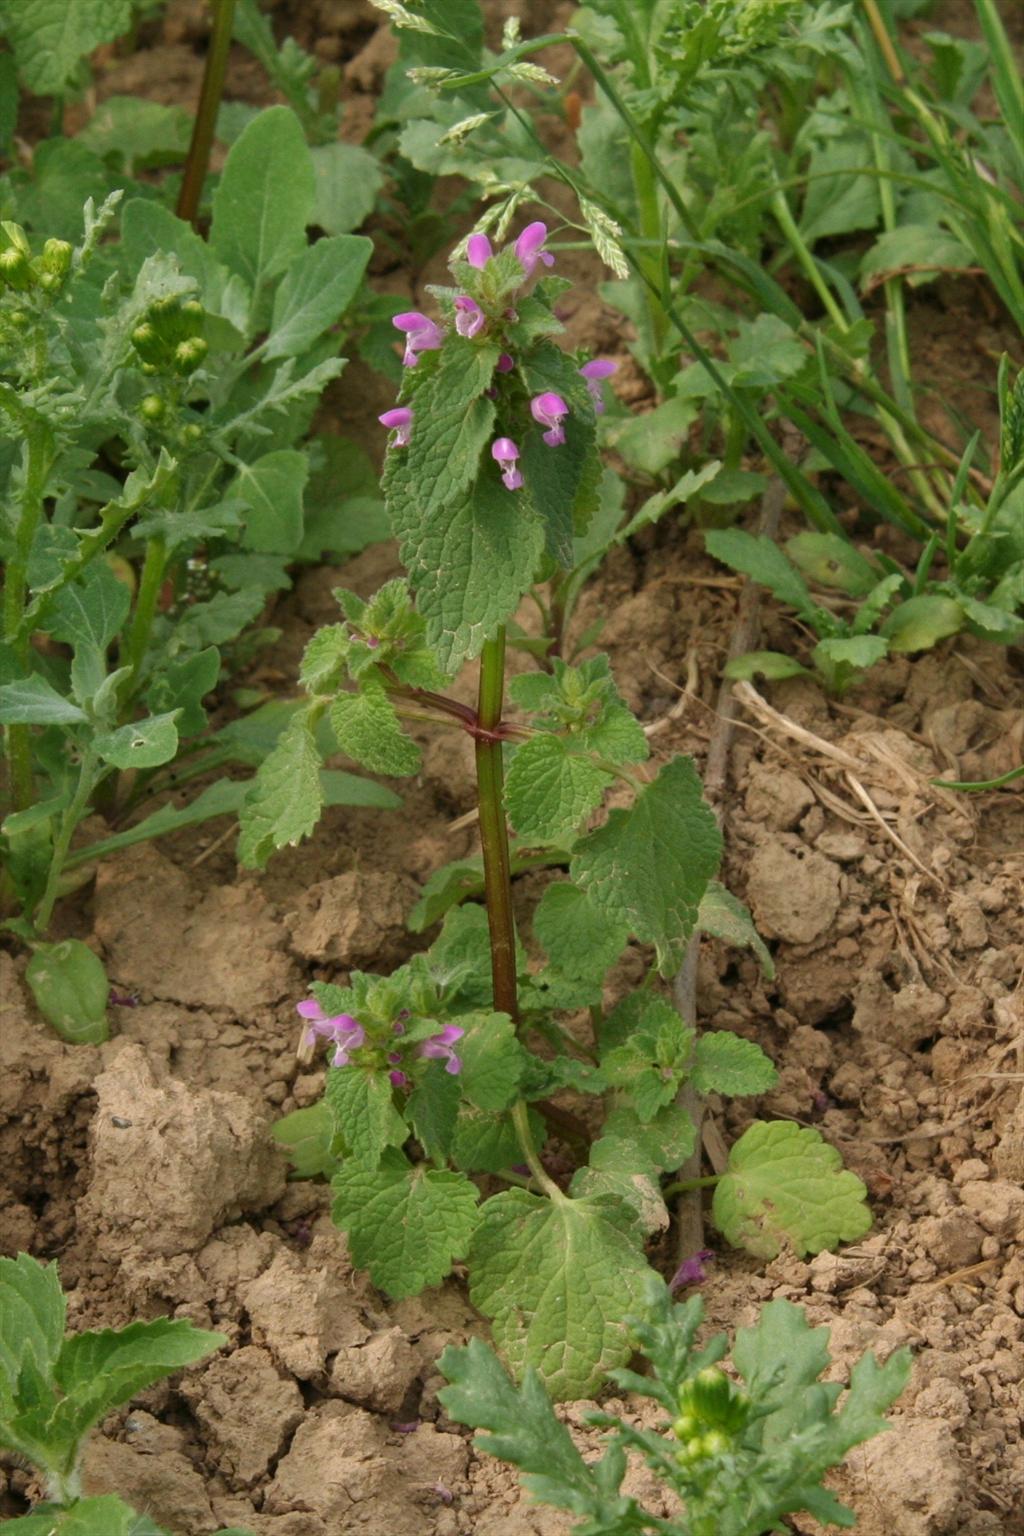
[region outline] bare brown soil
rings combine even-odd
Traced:
[[[278,855],[262,875],[236,870],[227,822],[111,858],[58,918],[102,954],[119,996],[111,1041],[100,1048],[64,1046],[31,1013],[14,953],[0,953],[5,1025],[0,1043],[0,1250],[59,1259],[75,1326],[108,1325],[168,1312],[227,1333],[229,1348],[109,1418],[88,1451],[88,1489],[118,1492],[180,1536],[240,1523],[263,1536],[563,1536],[567,1520],[531,1506],[508,1469],[478,1458],[437,1402],[439,1351],[480,1328],[458,1281],[396,1306],[351,1268],[322,1184],[290,1183],[267,1134],[272,1118],[319,1097],[323,1074],[298,1064],[295,1006],[311,979],[343,979],[350,968],[388,969],[416,947],[403,922],[419,885],[436,866],[473,849],[473,829],[453,825],[472,804],[471,756],[428,741],[423,775],[400,784],[402,812],[331,811],[308,844]],[[858,1512],[860,1536],[1012,1536],[1024,1532],[1024,992],[1024,797],[1010,790],[967,798],[931,786],[933,777],[990,778],[1022,760],[1021,658],[960,638],[919,659],[888,662],[839,705],[802,679],[762,690],[781,722],[748,695],[733,742],[725,815],[727,883],[748,902],[776,957],[777,981],[766,984],[753,961],[710,941],[701,950],[697,1003],[701,1019],[759,1040],[780,1067],[779,1087],[761,1103],[709,1107],[728,1140],[757,1112],[817,1126],[869,1185],[876,1226],[861,1244],[805,1262],[786,1254],[768,1267],[723,1247],[703,1289],[713,1327],[748,1325],[765,1299],[789,1297],[830,1328],[838,1375],[864,1350],[914,1349],[914,1374],[889,1433],[852,1455],[833,1485]],[[583,600],[579,630],[599,616],[620,685],[650,730],[656,757],[706,751],[739,585],[703,555],[701,537],[674,523],[613,556]],[[335,618],[332,585],[369,592],[397,569],[394,548],[383,545],[338,571],[306,570],[275,616],[285,633],[255,680],[287,693],[302,646],[318,623]],[[385,48],[367,4],[320,0],[292,10],[324,58],[341,60],[363,122]],[[187,101],[199,78],[203,6],[175,3],[154,49],[110,66],[100,90],[159,92],[173,50],[180,67],[170,99]],[[969,338],[940,291],[915,306],[935,379],[961,378]],[[353,364],[331,397],[324,424],[366,442],[388,387]],[[608,348],[615,336],[596,298],[586,296],[570,319],[574,341]],[[35,1492],[22,1469],[0,1470],[0,1514],[16,1515]],[[783,650],[803,644],[791,620],[768,608],[762,644]],[[427,274],[388,273],[386,283],[414,291]]]

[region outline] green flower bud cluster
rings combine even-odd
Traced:
[[[0,285],[19,293],[38,291],[49,297],[55,297],[62,290],[71,268],[73,249],[68,242],[54,238],[47,239],[40,254],[33,258],[27,237],[21,226],[10,221],[2,221],[0,228],[8,243],[0,253]]]
[[[735,1437],[749,1422],[751,1403],[748,1394],[737,1387],[719,1367],[706,1367],[679,1389],[680,1414],[672,1424],[672,1433],[682,1444],[675,1457],[681,1465],[692,1468],[712,1461],[734,1450]]]
[[[170,296],[151,305],[146,316],[131,332],[131,343],[141,362],[142,371],[150,375],[161,373],[187,378],[204,362],[208,349],[207,344],[201,333],[205,320],[205,309],[198,300]],[[149,400],[158,398],[150,395]]]

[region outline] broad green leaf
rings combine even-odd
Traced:
[[[312,221],[330,236],[341,236],[359,228],[373,210],[384,176],[380,162],[368,151],[360,146],[342,141],[311,147],[315,186]]]
[[[462,1066],[461,1081],[463,1095],[469,1103],[482,1110],[499,1111],[509,1108],[518,1096],[519,1082],[527,1059],[526,1054],[518,1042],[512,1020],[504,1013],[491,1013],[485,1015],[460,1017],[460,1023],[466,1027],[466,1034],[457,1047]]]
[[[807,170],[807,189],[800,221],[801,234],[809,245],[830,235],[843,234],[875,227],[879,220],[879,194],[876,177],[859,173],[873,164],[871,141],[862,131],[851,131],[829,138],[812,150]]]
[[[313,1104],[293,1111],[273,1122],[270,1128],[273,1139],[285,1152],[291,1165],[291,1178],[301,1179],[322,1176],[331,1177],[340,1165],[332,1150],[334,1135],[333,1119],[325,1099],[321,1098]]]
[[[862,257],[858,272],[862,289],[869,289],[889,276],[901,276],[912,288],[933,280],[951,269],[965,270],[973,265],[976,259],[969,248],[954,235],[937,224],[903,223],[894,228],[884,231]]]
[[[528,1475],[523,1483],[539,1499],[555,1490],[573,1489],[584,1498],[591,1494],[592,1475],[565,1425],[557,1418],[537,1371],[527,1368],[521,1388],[514,1385],[489,1346],[476,1337],[465,1347],[446,1347],[438,1366],[450,1384],[437,1394],[452,1420],[490,1432],[473,1438],[475,1448],[520,1467]],[[562,1496],[550,1502],[565,1503]]]
[[[608,1197],[552,1201],[512,1188],[484,1203],[469,1254],[471,1300],[492,1322],[495,1340],[516,1374],[535,1366],[553,1399],[564,1400],[594,1395],[608,1367],[625,1364],[633,1350],[625,1317],[642,1311],[643,1280],[647,1269],[630,1210]]]
[[[33,1513],[7,1521],[9,1536],[170,1536],[165,1528],[156,1526],[146,1515],[138,1514],[113,1494],[79,1500],[67,1508],[54,1504],[39,1506]],[[218,1536],[230,1536],[230,1532],[221,1532]],[[236,1536],[249,1536],[249,1533],[236,1533]]]
[[[212,645],[195,654],[171,661],[153,676],[146,691],[145,702],[155,714],[174,710],[179,715],[177,726],[179,735],[186,737],[196,735],[204,729],[208,719],[201,702],[216,687],[220,674],[220,654]]]
[[[678,1169],[692,1153],[696,1139],[696,1131],[689,1113],[680,1105],[672,1104],[661,1110],[646,1124],[641,1123],[633,1107],[625,1105],[617,1106],[610,1111],[602,1128],[603,1135],[635,1143],[654,1165],[665,1171]]]
[[[408,1130],[393,1104],[392,1086],[386,1073],[364,1070],[361,1066],[350,1066],[328,1070],[324,1096],[332,1114],[335,1131],[348,1153],[361,1164],[371,1169],[376,1166],[386,1148],[401,1146],[408,1136]]]
[[[708,1031],[699,1035],[696,1044],[692,1076],[693,1084],[698,1093],[716,1092],[732,1096],[759,1094],[768,1091],[776,1083],[778,1075],[774,1066],[759,1045],[729,1031]]]
[[[27,965],[25,977],[38,1009],[62,1038],[72,1044],[95,1044],[106,1040],[109,1034],[107,1008],[110,986],[102,961],[81,939],[67,939],[54,944],[41,944],[36,947]]]
[[[634,1211],[636,1220],[644,1235],[649,1235],[666,1227],[669,1222],[669,1215],[661,1191],[658,1165],[645,1153],[638,1143],[614,1137],[602,1137],[592,1144],[587,1165],[577,1170],[570,1187],[573,1197],[604,1195],[614,1196]]]
[[[438,1285],[450,1272],[454,1261],[465,1254],[477,1222],[478,1190],[464,1174],[410,1165],[401,1153],[391,1152],[375,1170],[350,1161],[331,1180],[335,1198],[332,1208],[333,1219],[347,1234],[352,1260],[357,1266],[368,1269],[374,1284],[396,1299],[414,1295],[428,1287]]]
[[[301,542],[303,534],[303,494],[309,470],[307,455],[295,449],[277,449],[241,466],[237,481],[231,489],[249,508],[242,541],[245,548],[266,552],[293,553]]]
[[[276,291],[266,356],[270,359],[299,355],[336,323],[345,312],[359,288],[372,250],[372,242],[362,237],[345,234],[315,242],[289,268]]]
[[[0,724],[72,724],[84,721],[87,717],[79,707],[63,697],[39,675],[34,674],[26,678],[0,686]]]
[[[882,634],[888,639],[890,652],[906,653],[930,649],[941,640],[959,632],[963,625],[964,614],[961,605],[951,597],[922,594],[908,599],[893,610],[881,626]]]
[[[656,476],[678,462],[686,448],[690,429],[698,414],[698,403],[674,395],[648,412],[627,416],[610,424],[604,435],[605,442],[619,452],[630,466],[648,475]]]
[[[871,1215],[865,1202],[866,1188],[858,1176],[843,1168],[841,1154],[812,1128],[802,1128],[788,1121],[755,1122],[731,1148],[728,1168],[714,1190],[713,1219],[729,1242],[767,1259],[775,1256],[785,1240],[799,1256],[857,1240],[871,1228]]]
[[[794,676],[808,674],[808,669],[794,658],[779,652],[759,651],[745,654],[728,661],[723,674],[728,678],[748,681],[761,675],[770,681],[778,681]]]
[[[701,781],[690,758],[678,757],[663,766],[655,780],[638,795],[631,810],[612,809],[606,824],[580,843],[570,866],[573,879],[612,922],[624,924],[638,939],[655,945],[662,974],[678,969],[687,939],[698,922],[699,904],[710,879],[717,871],[721,849],[721,835],[714,816],[703,797]]]
[[[625,948],[628,936],[627,926],[610,918],[590,901],[586,893],[569,881],[555,881],[548,885],[534,914],[533,931],[555,970],[568,978],[601,979]]]
[[[260,766],[255,779],[247,792],[240,814],[239,862],[246,867],[262,867],[272,852],[288,844],[294,846],[312,831],[320,816],[322,801],[320,773],[320,756],[309,715],[302,710],[294,715],[273,749]]]
[[[103,653],[120,631],[131,605],[131,593],[127,583],[119,579],[105,561],[98,561],[88,568],[82,579],[68,584],[58,593],[53,601],[47,628],[54,638],[73,647],[92,646]]]
[[[833,534],[805,530],[785,541],[786,554],[804,575],[823,586],[838,589],[856,597],[865,597],[879,581],[879,571],[846,540]]]
[[[774,979],[775,969],[771,955],[760,936],[746,907],[719,882],[711,881],[701,899],[697,927],[703,932],[737,947],[749,947],[759,960],[763,974],[769,980]]]
[[[428,1159],[438,1167],[450,1161],[461,1096],[460,1076],[446,1072],[441,1062],[430,1061],[405,1105],[405,1115]]]
[[[705,534],[706,548],[712,556],[769,589],[778,600],[794,608],[801,617],[810,620],[815,611],[815,605],[802,577],[770,537],[756,536],[736,528],[711,530]]]
[[[63,1340],[66,1316],[66,1307],[56,1264],[45,1265],[21,1252],[16,1258],[0,1257],[0,1401],[4,1396],[15,1397],[24,1363],[28,1361],[40,1381],[49,1382]]]
[[[224,1335],[198,1329],[184,1319],[159,1318],[148,1322],[136,1322],[121,1330],[86,1331],[66,1338],[55,1365],[54,1380],[64,1395],[49,1421],[54,1438],[72,1444],[114,1407],[125,1402],[155,1382],[209,1354],[228,1342]]]
[[[341,692],[329,708],[330,721],[340,749],[355,760],[373,771],[393,776],[403,776],[417,772],[421,764],[421,750],[404,731],[388,694],[380,683],[370,680],[364,682],[358,692]]]
[[[515,1165],[522,1157],[522,1149],[509,1112],[481,1111],[465,1104],[460,1111],[454,1133],[451,1158],[457,1167],[469,1173],[498,1173]],[[536,1111],[530,1110],[531,1132],[535,1146],[542,1145],[545,1134],[544,1121]]]
[[[389,491],[389,508],[394,532],[401,541],[400,551],[417,597],[417,608],[426,621],[428,642],[436,648],[438,660],[449,675],[465,661],[474,657],[531,586],[541,556],[543,533],[540,524],[513,492],[506,491],[493,465],[484,468],[475,486],[463,492],[459,500],[427,515],[414,502]],[[489,420],[480,435],[481,445],[491,433]]]
[[[160,166],[182,160],[187,152],[191,136],[192,116],[183,107],[164,105],[138,96],[109,96],[96,108],[87,124],[76,135],[77,141],[106,160],[114,162],[118,170],[134,174],[137,168]]]
[[[880,635],[860,635],[848,637],[829,637],[818,642],[810,654],[816,668],[824,677],[828,686],[839,694],[857,680],[860,674],[883,659],[890,649],[889,642]]]
[[[313,166],[300,123],[289,107],[273,106],[254,119],[231,148],[213,198],[210,245],[216,257],[241,276],[254,292],[289,266],[306,248],[306,226],[311,220],[315,191]]]
[[[180,713],[177,709],[159,716],[152,716],[96,736],[93,743],[95,750],[103,760],[122,771],[158,767],[174,758],[178,745],[178,732],[176,722]]]
[[[26,89],[36,95],[62,96],[78,74],[80,63],[101,44],[113,41],[129,29],[132,18],[132,0],[3,0],[0,10],[0,27],[16,57],[20,78]]]
[[[611,776],[597,766],[589,755],[574,755],[563,738],[545,732],[537,734],[516,749],[507,771],[505,790],[509,818],[517,833],[528,843],[563,843],[572,838],[580,824],[600,803]]]

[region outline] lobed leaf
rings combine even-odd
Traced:
[[[611,776],[596,765],[590,756],[573,753],[566,739],[547,733],[539,733],[519,746],[512,757],[507,772],[505,790],[509,818],[517,833],[529,843],[563,843],[572,838],[580,824],[600,803]]]
[[[843,1168],[840,1153],[811,1128],[802,1128],[788,1121],[755,1122],[731,1148],[728,1167],[714,1191],[713,1219],[728,1241],[762,1257],[773,1258],[786,1240],[800,1257],[858,1239],[871,1228],[865,1185],[855,1174]]]

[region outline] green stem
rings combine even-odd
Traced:
[[[5,641],[14,649],[19,666],[27,672],[30,658],[31,628],[24,625],[28,577],[28,561],[43,512],[43,493],[51,462],[51,434],[45,424],[22,410],[14,395],[5,390],[0,397],[0,404],[15,418],[24,434],[25,450],[25,468],[21,506],[12,553],[7,564],[3,593],[3,633]],[[6,750],[9,768],[11,799],[15,810],[24,810],[32,805],[34,797],[30,727],[23,723],[6,726]]]
[[[722,1175],[711,1175],[702,1177],[675,1181],[662,1190],[663,1199],[667,1202],[681,1194],[703,1188],[714,1187],[719,1181]]]
[[[512,911],[509,843],[503,796],[502,741],[477,737],[476,754],[480,832],[484,866],[484,885],[490,935],[494,1007],[519,1021],[514,920]],[[485,643],[481,657],[477,724],[481,732],[494,733],[500,724],[504,698],[505,630],[502,625],[493,639]],[[565,1197],[544,1169],[534,1145],[526,1102],[521,1100],[512,1110],[512,1117],[525,1162],[542,1190],[553,1200],[562,1201]]]
[[[221,100],[234,20],[235,0],[212,0],[213,19],[200,97],[176,209],[178,217],[195,225],[201,196],[208,169],[217,116]]]
[[[509,843],[503,796],[503,768],[501,740],[476,739],[476,755],[480,832],[484,866],[484,883],[490,935],[494,1007],[517,1021],[519,1016],[515,948],[515,931],[512,910]],[[500,723],[504,694],[505,630],[502,625],[493,639],[485,643],[481,658],[478,706],[478,726],[482,731],[494,732]]]
[[[845,336],[849,330],[849,324],[822,276],[817,265],[792,216],[785,195],[777,189],[771,199],[772,211],[801,268],[813,287],[827,313],[841,335]]]
[[[138,683],[148,647],[157,606],[167,564],[168,556],[166,541],[161,537],[154,537],[148,541],[136,599],[135,608],[127,639],[124,656],[124,664],[130,667],[130,674],[125,680],[120,694],[122,706],[129,701]]]
[[[85,813],[91,795],[96,783],[97,757],[89,750],[85,750],[80,764],[78,781],[73,798],[63,813],[54,843],[45,889],[35,914],[34,925],[41,934],[46,932],[58,894],[61,876],[74,832]]]

